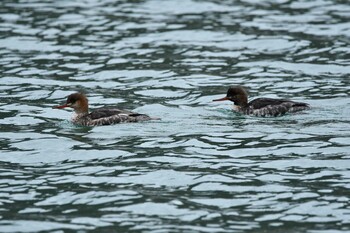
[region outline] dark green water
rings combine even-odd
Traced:
[[[141,1],[89,0],[33,1],[1,0],[0,8],[0,232],[273,232],[344,233],[350,231],[350,118],[350,48],[350,5],[347,1],[335,0],[289,1],[249,0],[237,1],[151,0]],[[90,128],[73,126],[69,121],[71,111],[50,108],[64,102],[66,95],[79,90],[86,92],[92,109],[108,104],[160,117],[161,121]],[[231,112],[229,103],[212,103],[212,99],[223,97],[229,85],[246,85],[252,96],[288,98],[309,103],[314,108],[304,113],[276,118],[258,118],[241,116]]]

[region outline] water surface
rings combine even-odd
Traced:
[[[350,178],[350,98],[349,64],[350,6],[347,1],[336,0],[292,1],[262,1],[258,0],[226,1],[157,0],[113,1],[106,0],[70,1],[34,1],[3,0],[0,4],[0,149],[0,204],[0,232],[76,232],[265,232],[350,232],[349,184]],[[58,110],[50,108],[65,101],[65,97],[75,91],[84,91],[89,97],[91,108],[112,105],[162,118],[162,121],[97,127],[79,127],[68,122],[72,111]],[[253,96],[288,98],[309,103],[314,108],[303,113],[275,118],[259,118],[237,115],[230,110],[230,103],[212,103],[212,99],[223,97],[229,85],[245,85]]]

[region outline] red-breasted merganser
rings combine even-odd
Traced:
[[[249,115],[264,117],[274,117],[283,115],[287,113],[291,113],[309,109],[311,108],[308,104],[300,102],[296,102],[284,99],[259,98],[253,100],[248,103],[248,94],[244,87],[240,86],[233,86],[228,89],[226,97],[218,99],[212,101],[220,101],[229,100],[234,103],[234,111],[244,114]]]
[[[63,105],[52,107],[58,109],[62,109],[68,107],[74,108],[75,114],[72,118],[72,122],[75,124],[86,126],[108,125],[126,122],[137,122],[141,121],[156,120],[160,118],[152,118],[147,115],[143,114],[135,113],[130,111],[113,108],[100,108],[93,111],[89,113],[88,104],[88,99],[84,94],[80,93],[75,93],[68,96],[65,104]]]

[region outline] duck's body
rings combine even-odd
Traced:
[[[281,99],[262,98],[258,98],[253,100],[248,103],[248,106],[244,107],[239,106],[234,109],[235,111],[246,115],[250,115],[262,117],[274,117],[283,115],[287,113],[291,113],[300,111],[305,110],[311,108],[306,104],[304,103]]]
[[[59,106],[53,107],[60,109],[64,108],[69,107],[73,108],[75,112],[74,116],[72,118],[72,122],[79,125],[86,126],[110,125],[119,123],[136,122],[153,120],[158,118],[152,118],[147,115],[143,114],[135,113],[130,111],[117,109],[118,108],[100,108],[93,111],[89,113],[88,108],[88,101],[85,95],[81,93],[75,93],[68,96],[66,104]]]
[[[149,117],[148,115],[135,113],[123,110],[121,110],[114,108],[101,108],[86,114],[77,114],[73,115],[72,119],[72,123],[84,126],[110,125],[119,123],[123,123],[136,122],[152,120],[153,118]]]
[[[223,98],[215,100],[213,101],[220,101],[229,100],[233,102],[234,106],[233,110],[242,114],[263,117],[274,117],[283,115],[287,113],[292,113],[308,109],[311,107],[308,104],[284,99],[260,98],[255,99],[249,102],[248,101],[248,93],[243,87],[239,86],[230,87],[227,93],[227,96]]]

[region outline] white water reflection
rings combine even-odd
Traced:
[[[349,6],[342,1],[263,1],[253,0],[216,2],[212,1],[108,1],[6,1],[1,2],[0,23],[0,91],[0,139],[1,232],[65,231],[172,232],[178,231],[213,232],[291,231],[300,232],[348,232],[349,213],[348,209],[350,132],[349,123],[349,44],[346,38],[350,30],[348,19]],[[158,117],[163,120],[134,124],[124,124],[91,128],[75,126],[69,122],[72,111],[50,108],[64,102],[67,95],[77,91],[84,91],[88,96],[91,109],[107,105],[136,111]],[[309,103],[313,109],[302,113],[275,118],[259,118],[242,116],[231,111],[231,103],[213,103],[212,99],[224,96],[229,85],[245,85],[249,90],[251,99],[258,97],[287,98]]]

